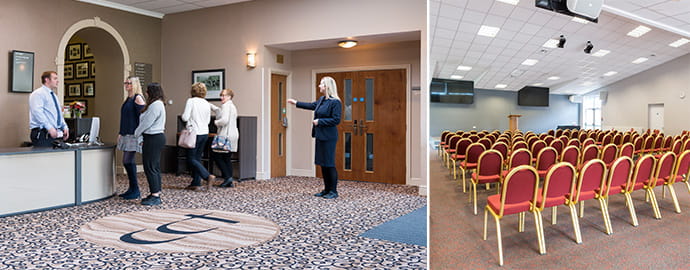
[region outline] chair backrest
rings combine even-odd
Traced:
[[[621,147],[619,151],[619,157],[626,156],[632,158],[634,153],[634,147],[632,143],[628,142],[625,142]]]
[[[485,151],[480,155],[477,166],[477,174],[481,176],[497,175],[501,175],[503,161],[503,157],[499,151],[490,149]]]
[[[586,138],[583,142],[582,140],[581,149],[585,149],[585,147],[587,147],[589,145],[595,144],[595,140],[592,138]]]
[[[678,155],[677,161],[673,175],[671,184],[675,183],[679,176],[682,179],[686,177],[687,177],[690,172],[690,150],[685,150],[687,151],[683,151],[680,155]]]
[[[528,145],[528,146],[531,150],[535,142],[539,141],[539,138],[535,136],[531,136],[533,137],[529,137],[526,141]]]
[[[676,157],[675,153],[671,152],[667,152],[661,156],[655,170],[653,185],[651,185],[656,187],[657,179],[661,179],[668,178],[672,175],[676,162]]]
[[[551,166],[556,163],[558,156],[558,152],[552,147],[545,147],[538,153],[536,163],[536,169],[541,171],[542,170],[546,170]]]
[[[652,149],[654,149],[656,151],[661,150],[661,149],[663,146],[663,142],[665,138],[666,137],[664,137],[660,135],[655,137]]]
[[[549,146],[555,149],[557,153],[561,153],[563,149],[565,144],[560,140],[553,140]]]
[[[548,130],[546,134],[548,135],[555,136],[555,131],[551,129],[549,130]]]
[[[509,161],[508,168],[513,168],[522,165],[531,165],[532,158],[532,154],[531,153],[528,149],[522,148],[516,150],[512,152]]]
[[[547,173],[544,179],[540,203],[536,206],[542,211],[545,207],[551,207],[557,205],[561,205],[565,203],[565,201],[561,201],[557,203],[548,199],[561,198],[568,194],[574,194],[576,170],[571,164],[565,162],[561,162],[552,166]]]
[[[611,195],[611,187],[619,187],[623,185],[627,184],[631,176],[633,167],[633,161],[630,157],[624,156],[616,159],[611,168],[608,175],[607,181],[605,182],[605,186],[601,186],[602,194]]]
[[[622,144],[631,142],[631,133],[625,133],[623,136],[621,143],[622,143]]]
[[[477,143],[471,143],[466,150],[465,163],[477,163],[479,159],[479,157],[485,150],[483,144]]]
[[[505,214],[505,205],[512,205],[508,214],[522,212],[530,210],[533,204],[527,202],[535,202],[537,198],[539,176],[537,172],[533,167],[526,165],[521,165],[511,170],[506,177],[501,188],[500,207],[498,215],[500,218]],[[517,205],[522,207],[513,207]]]
[[[491,140],[485,137],[486,138],[479,139],[481,140],[477,141],[485,146],[485,149],[490,149],[492,145],[493,144]]]
[[[557,129],[554,135],[554,137],[559,137],[563,134],[563,130],[559,129]]]
[[[474,134],[473,134],[469,136],[469,139],[474,143],[478,142],[480,138],[478,135]]]
[[[580,141],[577,139],[573,138],[568,141],[567,146],[575,146],[579,148],[580,146]]]
[[[563,135],[558,138],[562,143],[564,148],[568,143],[568,142],[570,139],[567,135]]]
[[[622,135],[619,133],[618,133],[613,136],[613,143],[617,145],[622,145]]]
[[[540,140],[543,140],[548,136],[550,135],[546,133],[542,133],[538,136]]]
[[[680,155],[683,150],[682,149],[682,141],[680,140],[674,140],[671,147],[670,146],[670,151],[675,153],[676,155]]]
[[[579,161],[580,157],[580,152],[578,147],[573,145],[566,147],[560,157],[560,162],[566,162],[572,165],[573,166],[578,166]]]
[[[442,132],[440,137],[440,141],[445,143],[445,139],[447,135],[451,133],[450,131],[446,130]]]
[[[543,140],[538,140],[532,145],[531,150],[532,153],[536,153],[538,154],[543,148],[547,147],[546,142],[542,141]]]
[[[653,146],[655,138],[654,136],[649,136],[645,139],[643,149],[644,152],[649,152],[653,150]]]
[[[455,135],[450,138],[448,145],[449,145],[449,149],[456,149],[458,141],[462,138],[459,136]]]
[[[674,141],[674,137],[670,136],[666,136],[668,137],[665,137],[662,144],[662,148],[665,149],[669,149],[671,148]]]
[[[605,145],[603,149],[599,158],[606,164],[612,164],[615,160],[617,157],[618,153],[618,149],[617,145],[611,143],[606,145]]]
[[[586,192],[590,192],[595,190],[601,187],[603,181],[605,181],[606,170],[606,166],[600,159],[594,159],[587,162],[583,167],[579,175],[577,183],[575,195],[573,201],[574,203],[578,203],[582,197],[581,198],[582,193]]]
[[[635,185],[638,183],[642,183],[647,180],[652,178],[654,174],[654,170],[656,162],[654,156],[648,154],[641,157],[636,161],[635,166],[632,177],[630,179],[627,185],[626,191],[629,192],[642,188],[642,185]]]
[[[552,136],[546,136],[543,140],[548,144],[546,145],[550,145],[556,138]]]
[[[472,144],[471,140],[467,138],[461,138],[458,142],[455,149],[456,149],[456,154],[459,155],[465,155],[470,144]]]
[[[612,143],[612,136],[611,134],[608,134],[604,135],[604,136],[602,140],[602,145],[607,145]]]
[[[527,143],[523,141],[518,141],[514,143],[513,142],[512,149],[513,151],[524,148],[524,149],[528,149]]]
[[[499,151],[503,157],[508,157],[509,148],[507,144],[501,141],[498,141],[492,145],[491,149]]]
[[[578,139],[579,141],[584,143],[584,142],[587,138],[587,133],[581,131],[578,136]]]
[[[581,159],[580,164],[584,164],[588,161],[599,157],[599,150],[598,146],[594,144],[590,144],[585,147],[581,154]]]

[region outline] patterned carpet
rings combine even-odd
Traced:
[[[675,213],[672,201],[669,195],[662,199],[660,186],[655,190],[658,197],[662,220],[654,219],[651,204],[644,202],[644,191],[633,192],[633,199],[639,223],[639,227],[632,227],[624,196],[612,196],[609,201],[609,209],[613,231],[612,235],[606,235],[598,202],[591,200],[585,203],[584,218],[579,219],[583,242],[575,244],[572,224],[567,207],[559,207],[556,225],[551,225],[551,212],[547,209],[543,214],[543,220],[547,254],[539,255],[533,215],[527,214],[525,221],[525,232],[517,231],[517,215],[507,216],[501,220],[504,266],[499,266],[495,223],[490,215],[486,241],[482,240],[484,208],[487,196],[496,194],[495,188],[486,191],[482,184],[478,189],[478,216],[473,215],[472,205],[468,200],[469,193],[463,193],[461,185],[453,182],[434,151],[430,156],[430,180],[429,255],[430,269],[690,269],[690,235],[688,231],[690,220],[690,193],[681,183],[675,186],[682,213]]]
[[[311,195],[321,189],[322,181],[316,178],[302,177],[288,177],[240,182],[235,188],[214,188],[211,192],[183,190],[190,180],[188,176],[165,175],[163,181],[162,205],[150,207],[140,205],[138,200],[130,201],[114,198],[95,203],[43,212],[0,218],[0,269],[262,269],[427,269],[427,247],[359,237],[361,233],[378,225],[408,213],[426,204],[426,198],[417,195],[417,187],[346,181],[339,181],[340,198],[328,200]],[[172,209],[176,208],[205,209],[244,213],[259,216],[275,222],[281,229],[278,236],[262,244],[240,248],[203,253],[162,253],[130,251],[93,244],[80,237],[78,230],[83,225],[104,217],[153,209]],[[126,190],[125,176],[117,176],[118,192]],[[144,176],[139,174],[141,189],[148,190]]]

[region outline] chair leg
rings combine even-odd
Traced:
[[[665,199],[665,189],[666,185],[662,185],[662,199]]]
[[[456,170],[457,172],[456,162],[457,161],[453,160],[453,179],[456,180],[457,178],[456,174],[457,174]]]
[[[484,225],[483,236],[483,240],[487,240],[487,223],[488,215],[488,211],[485,207],[484,216]]]
[[[579,217],[582,218],[584,217],[584,201],[580,201],[579,204]]]
[[[655,194],[652,188],[646,189],[646,191],[647,195],[651,201],[654,213],[656,219],[661,219],[661,216],[660,211],[658,205],[658,203],[656,199]]]
[[[552,220],[551,224],[554,225],[558,224],[557,223],[557,207],[559,206],[555,206],[553,207],[552,208]]]
[[[490,183],[486,183],[485,186],[486,190],[489,190],[490,188]]]
[[[680,210],[679,204],[675,190],[673,186],[672,185],[668,185],[669,193],[671,194],[672,200],[673,200],[676,213],[681,213],[681,208]]]
[[[575,205],[571,202],[568,206],[570,210],[570,213],[573,225],[575,236],[576,243],[580,244],[582,241],[581,233],[580,231],[579,220],[577,216],[577,211]]]
[[[636,227],[638,226],[638,222],[635,211],[634,205],[631,198],[630,194],[626,192],[624,194],[626,198],[626,205],[629,210],[631,217],[632,221],[632,225]]]
[[[473,209],[474,215],[477,215],[477,183],[475,183],[472,179],[472,185],[473,195],[469,197],[473,202]]]
[[[524,212],[518,214],[518,219],[519,223],[518,226],[518,231],[520,232],[524,232],[524,228],[525,216]]]
[[[460,167],[462,176],[463,193],[466,193],[466,170],[462,167]]]
[[[501,231],[500,220],[498,217],[494,216],[495,221],[496,225],[497,238],[499,255],[499,265],[502,266],[503,266],[503,255],[502,246]]]
[[[606,231],[608,235],[612,234],[612,228],[608,211],[608,207],[604,198],[599,197],[598,200],[599,201],[602,215]]]
[[[545,240],[544,238],[543,221],[542,216],[540,211],[536,210],[533,210],[534,217],[535,221],[535,225],[537,233],[539,247],[540,253],[542,255],[546,254]]]

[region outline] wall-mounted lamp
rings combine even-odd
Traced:
[[[250,68],[255,68],[256,66],[256,53],[250,52],[249,52],[245,55],[247,55],[247,67]]]
[[[338,41],[338,46],[342,47],[343,48],[351,48],[357,45],[358,42],[355,40],[344,40],[339,42]]]

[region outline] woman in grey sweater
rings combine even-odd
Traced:
[[[161,179],[160,158],[162,149],[165,144],[165,139],[164,130],[166,119],[166,114],[163,102],[165,99],[163,90],[159,83],[152,83],[147,86],[147,104],[140,116],[140,122],[133,135],[139,137],[143,135],[142,157],[144,169],[151,194],[140,202],[143,205],[157,205],[161,204],[160,194],[161,190]]]

